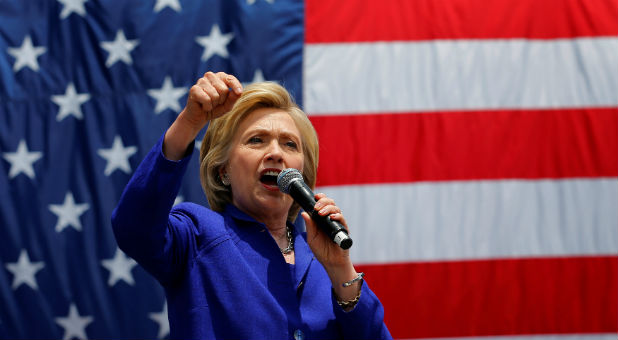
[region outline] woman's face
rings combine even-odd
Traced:
[[[228,162],[223,171],[227,172],[231,185],[233,201],[236,207],[258,220],[263,222],[279,217],[287,218],[287,213],[293,202],[291,197],[279,191],[276,181],[278,174],[286,168],[294,168],[302,171],[304,158],[300,133],[296,125],[290,115],[284,111],[272,108],[262,108],[254,111],[242,121],[233,139]]]

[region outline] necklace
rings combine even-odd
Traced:
[[[294,250],[294,243],[292,237],[292,233],[290,228],[287,224],[286,226],[286,230],[288,245],[285,249],[282,249],[280,248],[281,253],[285,255],[286,254],[288,254]]]

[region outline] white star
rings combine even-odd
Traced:
[[[63,338],[65,340],[71,339],[75,337],[79,339],[87,339],[85,329],[93,320],[93,316],[87,316],[81,317],[79,313],[75,304],[71,303],[67,317],[59,317],[55,318],[56,323],[63,327],[65,331]]]
[[[130,53],[139,43],[138,39],[132,40],[127,40],[122,30],[119,30],[116,35],[115,40],[111,42],[101,42],[101,47],[106,50],[109,54],[106,62],[106,66],[110,67],[119,60],[129,65],[132,64],[132,59]]]
[[[212,56],[216,54],[224,58],[228,58],[229,54],[227,50],[227,45],[234,37],[233,33],[222,34],[218,25],[216,23],[211,29],[209,36],[200,36],[196,38],[197,42],[204,47],[204,51],[201,58],[202,61],[206,61]]]
[[[36,290],[38,287],[35,277],[36,273],[44,267],[44,262],[31,262],[28,255],[27,251],[23,248],[16,263],[7,263],[6,266],[7,268],[14,276],[12,287],[14,290],[24,283]]]
[[[82,94],[77,94],[74,84],[70,82],[67,87],[64,95],[53,95],[51,99],[56,104],[61,107],[56,118],[57,121],[61,121],[66,117],[70,115],[74,116],[78,119],[82,119],[83,117],[81,109],[81,105],[90,99],[90,95],[86,93]]]
[[[49,204],[49,210],[58,216],[58,219],[55,228],[56,232],[60,232],[68,226],[71,226],[78,231],[81,231],[82,227],[80,220],[80,216],[89,209],[89,203],[84,203],[76,204],[72,193],[67,191],[63,204],[59,205],[53,204]]]
[[[171,79],[168,75],[164,80],[162,87],[159,89],[151,89],[147,91],[150,96],[154,98],[157,102],[155,109],[155,113],[158,114],[165,110],[169,108],[170,109],[176,112],[180,112],[181,107],[178,101],[188,90],[184,87],[180,87],[174,88]]]
[[[255,0],[247,0],[247,4],[252,5],[257,1]],[[273,4],[274,2],[274,0],[266,0],[268,3]]]
[[[103,266],[110,271],[110,274],[108,282],[108,286],[113,286],[118,280],[123,280],[130,285],[134,285],[135,282],[131,273],[131,271],[137,264],[134,260],[128,257],[117,247],[114,257],[112,259],[102,260],[102,266]]]
[[[198,153],[201,149],[201,147],[203,140],[196,140],[195,143],[195,147],[198,151]]]
[[[257,69],[254,74],[254,79],[253,77],[252,83],[259,82],[264,82],[265,80],[265,78],[261,69]]]
[[[153,320],[158,323],[159,327],[158,338],[162,338],[168,335],[170,330],[169,325],[168,316],[168,312],[167,303],[164,303],[164,305],[163,310],[159,313],[149,313],[149,317]]]
[[[86,13],[85,8],[83,4],[89,0],[57,0],[64,5],[64,6],[60,14],[60,18],[63,19],[67,18],[73,12],[77,14],[82,17],[85,17]]]
[[[254,73],[253,79],[249,82],[244,82],[242,83],[243,87],[244,87],[250,84],[258,82],[264,82],[265,80],[263,73],[261,69],[256,69],[256,71]]]
[[[178,204],[183,202],[184,201],[184,197],[182,195],[178,195],[175,199],[173,205],[174,206]]]
[[[128,158],[137,152],[137,147],[133,146],[124,147],[124,145],[120,136],[115,136],[113,143],[111,148],[107,149],[99,149],[97,152],[100,156],[106,159],[107,163],[104,173],[107,177],[112,173],[117,169],[118,169],[128,174],[132,171],[129,163]]]
[[[39,67],[37,59],[38,57],[46,52],[46,47],[34,47],[31,38],[28,34],[24,39],[21,46],[18,48],[13,48],[9,47],[7,50],[16,60],[13,66],[13,71],[16,72],[25,67],[29,67],[34,71],[38,71]]]
[[[166,7],[171,7],[174,11],[179,12],[181,11],[181,6],[178,0],[156,0],[156,3],[154,9],[155,12],[159,12]]]
[[[16,152],[4,152],[2,157],[10,163],[11,163],[11,167],[9,171],[9,180],[21,173],[25,174],[32,179],[36,176],[33,167],[33,163],[42,157],[42,152],[29,152],[25,140],[21,139],[19,143]]]

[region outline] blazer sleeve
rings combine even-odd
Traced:
[[[352,311],[346,312],[337,304],[335,294],[333,293],[333,302],[335,311],[335,315],[341,327],[341,331],[344,339],[393,339],[384,322],[384,310],[382,305],[377,297],[371,290],[365,281],[361,288],[361,295],[359,301]]]
[[[133,258],[158,280],[164,285],[172,281],[177,274],[183,270],[196,246],[192,236],[191,223],[186,215],[170,213],[193,150],[193,144],[189,146],[187,153],[184,158],[179,161],[173,161],[166,159],[162,152],[163,135],[138,167],[125,188],[116,207],[113,212],[111,220],[114,234],[120,249]]]

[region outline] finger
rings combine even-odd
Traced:
[[[189,101],[193,101],[200,105],[203,111],[208,111],[212,110],[212,102],[210,98],[200,85],[194,85],[190,88],[189,95]]]
[[[222,88],[225,88],[226,95],[226,101],[222,102],[223,106],[222,111],[226,112],[230,111],[235,103],[242,93],[242,85],[237,78],[231,75],[227,74],[223,72],[218,72],[216,76],[218,80],[218,84],[221,84]]]
[[[323,193],[317,193],[314,196],[316,197],[314,198],[318,200],[324,197],[327,197],[327,195]]]
[[[315,198],[318,202],[325,199],[328,200],[334,204],[334,200],[333,199],[328,197],[326,194],[322,193],[318,193],[314,195]]]
[[[311,218],[306,212],[302,212],[301,215],[302,216],[305,223],[307,235],[307,239],[308,243],[311,243],[317,236],[318,235],[315,223]]]
[[[230,91],[227,97],[225,102],[223,104],[223,111],[227,112],[231,110],[239,97],[239,95],[236,95],[235,92]]]
[[[217,72],[217,77],[219,78],[226,84],[227,88],[231,88],[236,95],[239,96],[242,94],[243,89],[242,85],[238,79],[235,76],[227,74],[223,72],[219,72],[218,74]]]
[[[339,212],[340,213],[334,213],[329,216],[330,219],[334,221],[336,221],[343,225],[344,227],[348,232],[349,234],[349,229],[347,223],[347,222],[343,215]]]
[[[215,106],[222,104],[226,101],[229,92],[230,92],[228,87],[218,76],[211,72],[206,72],[205,76],[210,84],[216,91],[218,95],[217,99]]]
[[[320,197],[319,198],[316,203],[314,207],[314,209],[318,211],[320,210],[324,207],[328,205],[336,205],[334,200],[330,198],[323,194],[316,194],[316,198]]]
[[[223,102],[224,109],[226,112],[231,110],[235,103],[240,97],[240,95],[233,91],[229,90],[226,89],[226,90],[228,94],[226,99],[224,103]]]
[[[341,209],[338,206],[334,205],[326,205],[318,211],[318,214],[322,216],[326,216],[331,214],[340,213],[341,213]]]
[[[215,108],[219,105],[221,98],[220,100],[220,95],[214,86],[209,82],[205,83],[204,83],[200,86],[205,94],[210,98],[211,106],[211,110]]]

